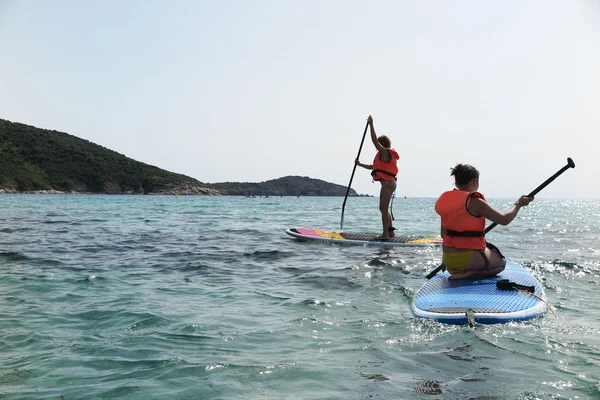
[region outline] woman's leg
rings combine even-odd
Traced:
[[[379,209],[382,216],[383,234],[378,237],[382,239],[390,237],[390,229],[392,225],[392,220],[391,215],[389,212],[389,206],[391,199],[393,193],[395,189],[395,185],[382,181],[381,185]]]
[[[450,279],[475,278],[493,277],[504,270],[506,263],[506,259],[502,257],[496,252],[488,248],[483,251],[490,263],[485,262],[487,261],[479,251],[474,252],[465,270],[461,272],[452,274]]]

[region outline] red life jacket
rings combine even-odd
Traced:
[[[380,180],[394,181],[396,180],[396,176],[398,172],[397,161],[399,159],[399,155],[394,148],[390,148],[386,149],[390,152],[391,160],[392,161],[386,162],[381,161],[381,153],[379,152],[377,153],[373,162],[373,169],[371,173],[374,181],[382,181]]]
[[[446,231],[443,240],[443,246],[465,249],[482,250],[486,249],[486,241],[484,236],[485,224],[485,216],[476,217],[469,213],[467,209],[469,203],[473,197],[479,198],[485,201],[485,197],[480,192],[468,192],[460,190],[452,190],[444,193],[438,198],[435,207],[436,212],[440,215],[442,225]]]

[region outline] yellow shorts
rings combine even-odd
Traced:
[[[443,255],[442,261],[449,271],[456,272],[461,272],[465,270],[472,256],[476,251],[474,250],[468,250],[468,251],[453,253],[444,252]]]

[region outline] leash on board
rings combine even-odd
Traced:
[[[528,286],[522,285],[512,282],[507,279],[501,279],[496,282],[496,287],[501,290],[515,290],[522,293],[535,297],[544,303],[548,307],[555,317],[557,316],[553,308],[546,300],[539,296],[535,294],[535,286]]]

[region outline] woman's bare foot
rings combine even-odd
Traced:
[[[479,270],[468,270],[463,272],[459,272],[453,273],[451,275],[448,279],[450,280],[472,278],[475,279],[481,279],[490,278],[495,276],[504,270],[504,266],[497,267],[493,267],[489,269]]]
[[[447,278],[450,280],[456,280],[469,278],[473,278],[475,274],[475,271],[470,271],[472,272],[453,273]]]
[[[376,236],[375,235],[374,240],[382,241],[386,241],[390,239],[390,236],[384,235],[378,235],[380,236]]]

